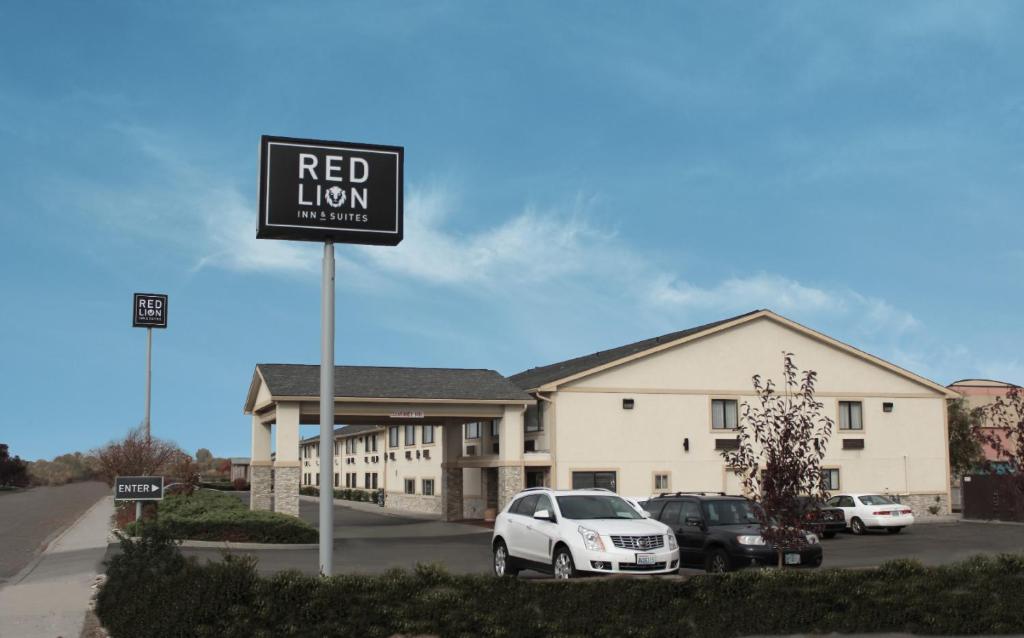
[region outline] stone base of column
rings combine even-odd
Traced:
[[[461,467],[442,467],[442,481],[443,517],[445,521],[455,521],[463,519],[463,472]]]
[[[299,516],[299,498],[300,468],[275,466],[274,493],[274,512],[286,514],[297,517]]]
[[[273,500],[272,485],[272,467],[268,465],[252,465],[250,468],[250,510],[263,510],[268,511],[272,509]]]
[[[497,496],[498,504],[498,510],[501,511],[512,499],[518,492],[522,491],[524,484],[524,471],[522,467],[517,466],[497,467],[497,482],[498,492]]]

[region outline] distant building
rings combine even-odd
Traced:
[[[241,479],[249,483],[249,475],[250,457],[232,457],[230,460],[231,464],[230,475],[230,480],[233,481]]]
[[[968,409],[983,408],[994,404],[999,397],[1005,397],[1014,384],[1002,381],[983,379],[964,379],[950,384],[948,388],[962,395],[967,405]],[[1007,444],[1008,433],[1005,428],[996,427],[989,422],[983,422],[983,427]],[[984,444],[983,449],[986,459],[990,461],[1000,461],[999,456],[994,448],[988,444]]]

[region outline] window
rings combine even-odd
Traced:
[[[372,473],[370,474],[371,480],[371,488],[374,489],[378,489],[378,474],[376,473]]]
[[[427,444],[434,444],[434,426],[422,426],[422,443],[426,445]]]
[[[339,485],[339,473],[334,473],[334,487],[338,487]]]
[[[607,489],[612,491],[616,491],[616,472],[612,471],[599,471],[595,472],[586,471],[582,472],[572,472],[572,489],[591,489],[598,488]]]
[[[364,488],[371,488],[371,477],[370,473],[365,473],[364,478]]]
[[[350,482],[350,475],[349,473],[345,473],[345,485],[346,489],[351,487]]]
[[[839,430],[863,430],[862,411],[862,403],[858,401],[839,401]]]
[[[701,512],[697,501],[687,500],[683,501],[683,505],[680,522],[685,525],[687,520],[693,518],[701,520]]]
[[[735,400],[714,399],[712,402],[712,429],[736,429],[738,421],[738,402]]]
[[[829,491],[840,489],[840,473],[839,469],[829,469],[827,468],[822,470],[822,473],[824,488]]]
[[[376,452],[378,451],[378,435],[374,434],[370,439],[371,445],[371,451]]]
[[[656,473],[654,476],[654,490],[670,490],[669,476],[667,473]]]
[[[415,494],[415,479],[404,479],[404,486],[405,494]]]
[[[389,447],[399,447],[399,434],[397,425],[389,428]]]
[[[550,514],[548,515],[554,516],[555,512],[550,498],[546,495],[541,494],[539,496],[535,510],[535,512],[545,510]]]
[[[490,422],[491,434],[492,438],[500,438],[500,422],[497,420],[493,420]],[[531,431],[528,428],[527,431]]]
[[[480,439],[480,422],[474,422],[472,423],[467,423],[465,426],[465,439]]]
[[[416,441],[415,431],[417,427],[414,425],[405,425],[404,441],[406,446],[414,445]]]
[[[320,484],[320,474],[319,472],[315,474],[316,484],[318,487]]]
[[[434,479],[422,479],[422,494],[430,496],[434,495]]]
[[[666,503],[662,512],[658,519],[658,520],[667,525],[674,528],[676,527],[680,520],[680,514],[682,510],[682,501],[671,501]]]
[[[532,517],[535,510],[539,495],[533,494],[534,495],[529,495],[519,500],[514,513],[525,516]]]
[[[524,416],[525,432],[536,432],[543,431],[542,408],[542,403],[539,399],[536,404],[528,406],[525,412]]]

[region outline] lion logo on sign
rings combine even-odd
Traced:
[[[325,195],[326,200],[329,205],[334,208],[338,208],[344,204],[346,200],[346,194],[344,190],[336,185],[326,190]]]

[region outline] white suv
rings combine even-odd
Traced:
[[[679,551],[674,533],[669,527],[636,510],[624,499],[606,490],[578,490],[564,491],[545,488],[532,488],[520,492],[496,518],[492,542],[494,571],[497,576],[514,576],[522,569],[535,569],[565,580],[583,572],[609,574],[664,574],[678,571]]]

